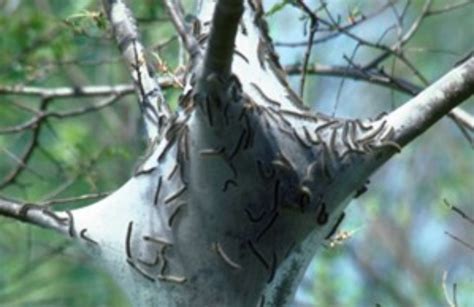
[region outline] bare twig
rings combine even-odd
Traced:
[[[180,0],[163,0],[164,3],[170,17],[180,37],[181,41],[186,49],[190,55],[192,61],[199,55],[201,54],[201,50],[196,38],[192,34],[188,28],[184,19],[184,11],[181,4]]]
[[[362,80],[371,83],[394,89],[411,95],[415,95],[421,91],[422,87],[400,78],[392,77],[381,71],[373,71],[375,70],[368,71],[358,67],[349,67],[333,65],[314,64],[309,66],[306,70],[307,74],[313,74],[325,76],[338,77],[345,78],[345,77],[357,80]],[[288,75],[300,74],[302,69],[300,64],[286,66],[285,69]]]
[[[453,284],[453,300],[451,300],[447,287],[446,283],[448,272],[446,271],[443,272],[442,281],[442,286],[445,298],[447,303],[448,303],[449,307],[457,307],[456,292],[456,283]]]
[[[444,233],[453,239],[458,242],[472,251],[474,251],[474,246],[460,238],[455,235],[452,234],[447,231]]]
[[[414,35],[420,27],[423,21],[427,15],[427,13],[431,6],[433,0],[427,0],[422,10],[422,13],[418,17],[412,24],[408,31],[402,36],[399,39],[395,44],[390,47],[386,47],[383,53],[364,66],[365,69],[369,69],[377,67],[380,63],[386,59],[391,55],[394,55],[398,57],[402,55],[401,51],[403,47]]]
[[[41,179],[46,179],[44,176],[37,172],[33,169],[28,166],[29,165],[25,163],[25,161],[18,157],[13,153],[7,149],[5,148],[1,148],[6,154],[20,166],[24,168],[29,171],[36,176]]]
[[[456,109],[456,112],[452,112],[448,115],[451,117],[457,122],[459,123],[467,129],[472,132],[474,131],[474,116],[473,116],[467,112],[461,109]]]
[[[29,142],[25,149],[23,153],[18,159],[19,163],[17,163],[16,167],[4,178],[0,182],[0,189],[4,188],[15,181],[27,167],[28,163],[37,147],[40,134],[42,126],[41,122],[37,122],[33,127],[33,132]],[[40,112],[46,109],[49,102],[47,99],[43,99],[40,106]]]
[[[41,202],[37,205],[46,206],[51,206],[59,204],[64,204],[68,203],[81,201],[86,200],[94,200],[100,198],[102,198],[111,194],[111,192],[102,192],[100,193],[96,193],[86,194],[78,196],[64,198],[54,199],[42,202]]]
[[[21,124],[4,128],[0,128],[0,134],[8,134],[22,132],[31,129],[35,130],[39,129],[39,125],[48,118],[52,117],[55,118],[64,118],[84,115],[85,114],[96,111],[109,106],[117,102],[121,98],[123,94],[115,94],[97,103],[90,106],[83,107],[72,110],[66,111],[47,111],[49,112],[40,111],[32,118],[25,122]]]
[[[53,88],[29,86],[17,85],[7,86],[9,85],[0,85],[0,95],[9,95],[32,96],[51,99],[58,98],[75,98],[84,97],[107,96],[115,94],[121,94],[125,95],[133,93],[134,89],[132,84],[119,84],[118,85],[114,85],[71,87],[59,87]],[[168,88],[175,85],[174,79],[171,77],[165,76],[167,77],[161,77],[157,80],[162,88]]]
[[[309,34],[308,41],[304,57],[303,64],[303,69],[301,74],[300,89],[300,97],[303,98],[304,96],[304,89],[306,77],[306,69],[310,60],[314,37],[318,27],[318,19],[315,13],[313,13],[307,5],[301,0],[297,0],[297,3],[308,16],[310,20],[309,29],[310,33]]]
[[[332,117],[333,116],[337,115],[336,114],[340,99],[343,88],[346,78],[341,78],[341,80],[338,89],[333,109]],[[348,62],[348,67],[352,66],[353,67],[357,68],[353,61],[360,46],[361,45],[357,44],[354,49],[349,59],[346,55],[344,55],[344,59]]]
[[[389,7],[390,3],[387,3],[378,9],[373,12],[366,15],[362,15],[358,20],[352,20],[346,24],[340,26],[340,28],[347,30],[354,28],[359,25],[363,24],[367,21],[375,17],[380,15],[382,13]],[[326,42],[339,36],[342,32],[336,30],[335,32],[331,27],[331,33],[326,35],[322,37],[316,38],[311,42],[314,45],[321,43]],[[277,47],[306,47],[308,43],[308,39],[304,41],[296,42],[276,42],[273,44]],[[323,29],[321,29],[317,32],[323,32]]]
[[[474,219],[468,215],[463,211],[450,203],[447,199],[444,199],[444,202],[447,207],[459,215],[464,219],[470,223],[474,225]]]
[[[436,15],[444,13],[457,9],[462,8],[465,6],[474,4],[474,1],[472,0],[466,0],[458,3],[450,4],[449,4],[442,8],[438,9],[432,9],[427,12],[427,16]]]
[[[381,50],[383,53],[373,60],[364,66],[363,65],[364,70],[369,70],[375,68],[380,63],[390,56],[393,55],[400,59],[426,86],[428,84],[427,80],[423,76],[416,68],[404,55],[401,48],[410,40],[419,28],[422,22],[425,18],[427,12],[431,6],[432,0],[427,0],[422,12],[409,29],[394,45],[390,47],[378,42],[374,43],[350,32],[344,28],[340,27],[337,21],[332,15],[330,11],[324,5],[323,8],[330,20],[330,22],[320,18],[320,22],[333,27],[350,38],[356,41],[361,45]]]
[[[307,74],[314,74],[323,76],[327,76],[343,78],[350,78],[356,80],[361,80],[370,83],[382,86],[402,92],[412,96],[416,95],[424,89],[408,80],[388,75],[382,70],[366,70],[361,67],[354,67],[334,66],[319,64],[313,64],[306,69]],[[473,139],[469,132],[474,132],[474,117],[462,109],[457,107],[448,114],[449,117],[454,120],[470,143],[474,146]],[[288,75],[300,74],[302,69],[301,65],[297,64],[285,66],[285,70]]]
[[[474,117],[470,114],[463,110],[459,108],[458,108],[454,110],[448,115],[453,121],[454,121],[465,137],[474,149]]]

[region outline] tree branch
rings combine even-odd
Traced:
[[[447,115],[459,124],[471,131],[474,131],[474,116],[473,116],[467,112],[459,108],[455,108],[450,114]]]
[[[132,84],[118,84],[116,85],[96,85],[76,87],[60,87],[52,88],[17,85],[0,85],[0,95],[10,95],[33,96],[37,96],[50,99],[59,98],[93,97],[96,96],[106,96],[114,94],[130,94],[135,90]],[[174,86],[175,84],[174,78],[167,76],[165,77],[161,77],[157,80],[161,88],[168,88]]]
[[[128,66],[140,100],[140,105],[144,119],[148,135],[150,141],[159,136],[161,131],[166,124],[171,114],[170,110],[164,99],[160,86],[150,70],[150,66],[147,65],[144,53],[144,49],[138,38],[139,36],[137,29],[136,24],[131,12],[121,0],[103,0],[104,7],[110,22],[116,41],[124,59]]]
[[[472,134],[474,131],[474,116],[473,116],[467,112],[460,108],[455,108],[455,109],[451,111],[448,115],[456,124],[466,138],[473,148],[474,148],[474,136],[473,138]]]
[[[199,81],[200,87],[207,83],[209,76],[214,75],[224,80],[230,78],[232,61],[234,53],[234,46],[238,25],[244,9],[242,0],[219,0],[215,7],[208,44],[206,48],[204,59],[203,70]]]
[[[200,54],[201,50],[199,45],[196,39],[186,25],[183,14],[184,12],[180,1],[172,0],[163,0],[164,4],[176,29],[184,46],[190,55],[192,60]]]
[[[310,75],[312,74],[325,76],[349,78],[356,80],[360,80],[394,89],[411,95],[415,95],[421,91],[423,88],[403,79],[390,76],[381,70],[366,70],[362,68],[341,66],[335,65],[314,64],[307,67],[306,73]],[[301,74],[302,68],[300,64],[293,64],[285,66],[285,70],[288,75],[297,75]]]
[[[70,222],[68,218],[59,216],[58,214],[45,207],[32,204],[22,204],[2,198],[0,198],[0,216],[3,216],[34,225],[56,231],[65,235],[70,234]]]
[[[308,42],[306,50],[303,61],[303,71],[301,75],[300,88],[299,94],[302,99],[304,96],[304,89],[306,77],[306,73],[305,72],[309,62],[311,56],[311,52],[313,45],[314,37],[318,27],[318,19],[315,13],[312,12],[309,8],[302,0],[297,1],[298,4],[304,12],[304,13],[308,15],[310,21],[309,25],[309,29],[310,33],[308,38]]]
[[[432,9],[427,12],[427,16],[436,15],[448,12],[456,9],[463,8],[463,7],[474,3],[473,2],[472,0],[466,0],[458,3],[450,4],[449,4],[442,8],[436,9]]]
[[[340,25],[341,28],[347,30],[354,28],[359,25],[365,24],[368,21],[375,17],[377,17],[386,10],[390,6],[391,2],[388,2],[377,9],[373,12],[366,14],[360,16],[359,19],[352,19],[346,23]],[[315,38],[312,42],[314,45],[329,41],[333,39],[338,37],[342,32],[338,31],[332,27],[328,29],[321,29],[317,32],[330,32],[322,37]],[[302,41],[288,42],[278,41],[273,44],[277,47],[287,47],[291,48],[296,47],[306,47],[309,42],[310,41],[306,40]]]
[[[456,106],[474,94],[474,57],[472,57],[463,64],[455,68],[415,97],[388,115],[387,120],[394,128],[395,132],[393,140],[401,145],[405,145],[422,133],[443,116]]]
[[[30,129],[37,129],[38,124],[39,124],[49,117],[58,118],[64,118],[78,116],[97,111],[101,109],[109,106],[120,100],[123,94],[114,94],[107,97],[101,101],[92,105],[66,111],[45,111],[40,109],[35,115],[35,116],[23,123],[18,125],[7,127],[0,127],[0,134],[4,134],[17,133]]]
[[[28,143],[20,157],[13,156],[18,164],[10,171],[10,173],[0,180],[0,189],[4,188],[15,181],[22,173],[25,169],[29,169],[28,163],[32,157],[34,152],[37,148],[41,131],[44,118],[36,116],[37,121],[31,128],[33,129],[31,137]],[[49,103],[49,99],[42,99],[39,110],[42,112],[46,111]],[[0,128],[0,134],[2,131]]]
[[[357,67],[349,67],[333,65],[314,64],[307,68],[306,73],[317,75],[344,78],[349,78],[355,80],[361,80],[370,83],[393,89],[412,96],[419,94],[424,88],[407,80],[389,75],[382,70],[367,70]],[[474,131],[474,117],[462,109],[458,107],[452,110],[448,115],[459,127],[469,142],[474,145],[473,140],[468,131]],[[292,64],[285,67],[286,72],[290,75],[297,75],[301,74],[302,68],[300,64]]]

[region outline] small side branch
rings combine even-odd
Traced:
[[[474,226],[474,218],[471,217],[462,210],[459,208],[453,205],[446,199],[444,199],[444,202],[446,206],[454,212],[458,214],[462,218]]]
[[[309,8],[302,0],[298,0],[297,2],[304,12],[308,15],[310,21],[309,28],[310,33],[309,35],[308,42],[303,62],[303,67],[301,76],[300,87],[300,97],[303,98],[304,96],[304,89],[306,77],[306,72],[309,62],[313,45],[314,37],[317,30],[318,24],[318,19],[315,13],[312,12]]]
[[[6,199],[0,198],[0,216],[3,216],[34,225],[45,228],[54,230],[68,236],[69,232],[70,222],[68,218],[62,218],[48,208],[31,204],[22,204]]]
[[[348,67],[344,66],[319,64],[315,63],[307,67],[305,73],[309,75],[316,75],[333,77],[344,78],[349,78],[355,80],[360,80],[397,90],[410,95],[417,95],[422,89],[422,88],[404,79],[394,77],[382,71],[372,70],[366,70],[362,68],[351,66]],[[297,75],[303,73],[303,68],[299,63],[285,66],[285,70],[288,75]]]
[[[473,116],[467,112],[459,108],[457,108],[450,112],[448,116],[454,121],[463,134],[471,145],[473,148],[474,146],[474,116]]]
[[[180,1],[172,0],[165,0],[163,1],[177,32],[178,32],[181,40],[192,59],[200,55],[200,47],[196,39],[186,25],[184,18],[184,12]]]
[[[209,41],[205,51],[203,70],[199,82],[199,88],[203,88],[211,75],[227,81],[231,74],[231,68],[234,51],[235,40],[240,19],[244,11],[243,0],[219,0],[216,5],[213,17]]]
[[[455,283],[453,284],[452,291],[452,300],[449,294],[449,292],[447,288],[447,282],[446,284],[448,272],[446,271],[443,272],[442,281],[442,286],[446,301],[447,302],[449,307],[458,307],[457,300],[457,294],[456,296],[457,288],[457,284]]]
[[[306,68],[306,73],[309,74],[341,78],[349,78],[355,80],[361,80],[369,83],[378,85],[404,93],[413,96],[419,94],[424,88],[406,79],[395,77],[386,73],[382,70],[369,70],[359,67],[347,67],[334,65],[314,64]],[[472,135],[474,132],[474,117],[470,114],[459,107],[452,109],[448,115],[456,124],[472,146],[474,146],[474,138]],[[284,67],[288,75],[296,75],[302,73],[302,66],[299,64],[295,64]]]
[[[35,115],[30,119],[20,124],[14,126],[4,127],[0,127],[0,134],[7,134],[18,133],[23,132],[27,130],[35,130],[39,129],[40,124],[44,123],[47,118],[65,118],[79,116],[89,113],[94,112],[107,107],[119,101],[123,94],[118,94],[116,95],[112,95],[94,104],[89,106],[81,107],[71,110],[65,111],[42,111],[40,107],[40,111],[35,111]]]
[[[430,86],[415,97],[394,111],[389,114],[387,120],[394,128],[396,132],[393,141],[401,145],[406,144],[425,131],[440,118],[450,112],[449,111],[474,94],[474,57],[471,57],[461,65],[452,70],[439,80]]]
[[[159,134],[171,115],[171,111],[166,103],[159,84],[157,80],[153,75],[145,60],[144,49],[140,42],[136,23],[129,8],[124,4],[122,0],[103,0],[104,7],[108,17],[116,40],[119,48],[125,61],[128,65],[140,100],[140,105],[144,119],[148,135],[149,140],[155,139]]]
[[[474,4],[472,0],[466,0],[456,3],[452,3],[447,5],[442,8],[436,9],[431,9],[427,12],[427,16],[442,14],[450,11],[462,8],[465,6]]]
[[[13,95],[38,97],[46,99],[67,98],[95,97],[102,96],[107,96],[115,94],[120,95],[127,95],[133,93],[134,89],[133,84],[119,84],[115,85],[94,85],[75,87],[41,87],[17,85],[0,85],[0,95]],[[160,77],[157,81],[161,88],[166,88],[173,87],[176,83],[174,78],[166,76],[167,77]],[[178,81],[181,81],[182,76],[178,76]]]
[[[451,233],[447,231],[444,232],[444,233],[451,238],[467,248],[474,252],[474,246],[466,241]]]

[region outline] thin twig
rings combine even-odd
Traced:
[[[63,198],[54,199],[38,203],[38,205],[45,206],[51,206],[59,204],[63,204],[87,200],[94,200],[100,198],[102,198],[111,194],[110,192],[102,192],[98,193],[95,193],[85,194],[78,196]]]
[[[454,289],[456,288],[455,284],[453,284],[453,300],[450,299],[450,295],[449,295],[446,283],[448,272],[446,271],[443,272],[442,281],[442,286],[445,298],[447,303],[448,303],[449,307],[457,307],[456,298],[456,294]]]
[[[180,0],[163,0],[163,1],[174,26],[180,37],[181,41],[186,49],[190,55],[192,61],[201,54],[201,50],[198,42],[189,29],[186,25],[184,18],[184,11],[181,4]]]
[[[474,225],[474,219],[468,215],[463,211],[450,203],[447,199],[444,199],[444,202],[447,207],[459,215],[464,219],[470,223]]]
[[[127,95],[133,93],[134,89],[133,85],[129,84],[119,84],[115,85],[95,85],[76,87],[58,87],[54,88],[16,85],[0,85],[0,95],[38,96],[38,97],[51,99],[58,98],[79,98],[86,97],[107,96],[115,94],[120,94]],[[167,76],[158,78],[158,82],[162,88],[168,88],[175,85],[174,78]],[[182,79],[182,76],[178,77]]]
[[[109,97],[97,103],[90,106],[83,107],[72,110],[66,111],[50,111],[46,112],[42,111],[38,112],[38,114],[29,120],[21,124],[13,126],[8,127],[0,128],[0,134],[6,134],[17,133],[25,131],[31,129],[36,130],[40,125],[43,121],[44,123],[47,118],[65,118],[79,116],[84,115],[88,113],[94,112],[109,106],[119,101],[123,94],[117,94]]]
[[[306,69],[306,74],[313,74],[325,76],[344,78],[350,78],[356,80],[360,80],[392,89],[412,96],[416,95],[422,91],[423,87],[417,85],[406,79],[391,76],[382,71],[370,70],[368,71],[361,67],[348,67],[332,65],[314,64]],[[472,138],[468,133],[468,131],[474,131],[474,117],[462,109],[458,107],[449,112],[448,116],[454,120],[456,124],[460,125],[468,130],[465,132],[461,129],[464,134],[470,143],[474,145]],[[298,64],[285,66],[285,70],[288,75],[300,74],[302,70],[301,66]]]
[[[38,146],[39,140],[43,122],[39,121],[33,128],[33,132],[29,142],[25,149],[23,153],[18,159],[19,163],[17,163],[16,167],[5,177],[0,181],[0,189],[4,188],[15,181],[27,167],[29,161],[32,157],[34,152]],[[40,106],[40,111],[43,112],[47,108],[49,101],[48,99],[43,99]]]
[[[440,14],[444,13],[457,9],[462,8],[465,6],[474,4],[474,1],[470,0],[465,0],[467,1],[462,1],[458,3],[450,4],[449,4],[442,8],[438,9],[432,9],[427,12],[427,16],[437,15]]]
[[[373,12],[363,16],[357,20],[350,21],[346,24],[339,26],[342,28],[348,30],[357,26],[363,24],[373,18],[378,16],[386,10],[389,6],[389,4],[385,4],[378,9]],[[342,32],[335,30],[331,29],[331,33],[325,36],[314,39],[312,43],[314,45],[326,42],[339,36]],[[304,41],[296,42],[276,42],[273,44],[277,47],[288,47],[292,48],[297,47],[306,47],[308,43],[308,39]],[[320,32],[324,31],[321,28],[319,31]]]
[[[310,20],[309,29],[310,33],[309,34],[308,41],[305,54],[304,53],[303,67],[301,75],[300,88],[300,96],[303,100],[304,94],[304,89],[306,77],[306,69],[308,65],[310,60],[314,37],[316,32],[318,28],[318,19],[315,13],[313,13],[305,3],[301,0],[297,0],[297,2],[302,9],[308,16]]]
[[[474,246],[460,238],[455,235],[452,234],[447,231],[445,231],[446,236],[447,235],[456,241],[473,251],[474,251]]]

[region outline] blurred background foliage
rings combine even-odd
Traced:
[[[451,120],[444,119],[371,178],[369,192],[354,201],[348,208],[341,230],[347,232],[348,238],[320,249],[309,269],[297,294],[295,306],[447,306],[442,277],[447,270],[446,286],[451,298],[452,286],[456,282],[458,306],[474,306],[474,252],[446,235],[445,230],[474,245],[473,227],[443,204],[445,198],[474,217],[474,158],[472,148]],[[0,85],[24,85],[50,87],[123,84],[131,81],[111,39],[98,1],[86,0],[69,1],[53,0],[0,0]],[[126,181],[144,150],[139,113],[134,95],[127,95],[103,110],[69,118],[48,118],[46,124],[41,126],[29,164],[15,181],[0,190],[0,195],[35,202],[93,193],[99,196],[115,189]],[[0,306],[129,306],[120,291],[100,268],[77,248],[54,234],[0,217]],[[463,55],[474,47],[474,4],[427,19],[405,49],[405,54],[431,82],[450,69]],[[409,99],[407,95],[367,83],[332,77],[308,76],[304,102],[320,111],[347,117],[368,117],[393,109]],[[158,52],[172,73],[178,66],[179,43],[159,0],[129,1],[139,21],[142,37],[150,53]],[[276,42],[304,41],[307,24],[301,13],[286,1],[264,1],[269,16],[270,34]],[[348,65],[344,58],[355,54],[353,61],[362,63],[376,56],[374,49],[362,48],[353,53],[357,43],[341,34],[336,38],[313,48],[310,63]],[[31,119],[31,108],[38,109],[43,102],[37,97],[0,95],[0,128],[18,125]],[[32,139],[33,130],[20,133],[0,133],[0,181],[9,174]],[[343,22],[375,10],[388,3],[381,0],[337,0],[328,2],[328,9]],[[392,8],[353,29],[353,33],[375,41],[395,22]],[[46,104],[47,111],[63,111],[91,105],[101,98],[54,99]],[[277,50],[284,65],[301,63],[306,48],[280,46]],[[412,72],[398,61],[388,59],[382,63],[386,70],[413,82],[418,82]],[[412,0],[408,8],[404,32],[417,17],[426,1]],[[173,88],[165,90],[168,100],[174,105],[181,90]],[[389,44],[396,40],[396,31],[387,31],[382,42]],[[86,205],[89,200],[58,205],[58,209]],[[402,10],[407,0],[393,1],[393,9]],[[462,107],[474,114],[473,98]],[[299,76],[292,76],[289,81],[298,89]],[[437,1],[432,4],[441,8],[450,1]],[[305,1],[311,7],[318,7],[320,1]],[[188,9],[193,9],[192,1],[185,1]]]

